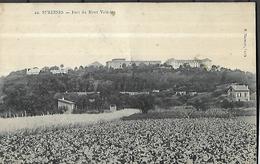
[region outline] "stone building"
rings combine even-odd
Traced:
[[[205,67],[210,68],[212,64],[211,63],[212,61],[211,60],[207,58],[205,59],[201,59],[195,58],[192,60],[180,60],[172,58],[170,59],[168,59],[165,63],[165,64],[170,65],[175,69],[180,68],[178,67],[185,65],[183,64],[187,64],[191,66],[189,67],[200,67],[202,65],[207,66]]]
[[[109,68],[120,69],[125,67],[132,66],[134,63],[137,66],[139,66],[143,64],[144,65],[152,65],[161,64],[161,61],[127,61],[127,60],[123,58],[119,58],[117,59],[112,59],[111,61],[107,61],[106,64],[107,67]]]
[[[143,91],[139,92],[128,92],[122,91],[124,92],[120,92],[120,94],[124,94],[132,96],[141,95],[149,95],[150,93],[146,91],[142,92]]]
[[[58,68],[60,69],[55,69],[49,71],[53,74],[67,74],[69,69],[70,68]]]
[[[249,89],[247,85],[243,85],[233,84],[228,88],[228,95],[232,101],[250,101],[250,93]]]
[[[66,101],[63,97],[62,99],[58,99],[58,108],[61,109],[59,108],[64,108],[66,111],[63,113],[70,114],[71,114],[75,108],[76,107],[74,102],[67,100]]]

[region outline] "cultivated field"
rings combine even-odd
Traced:
[[[240,119],[212,118],[200,118],[198,119],[158,119],[136,120],[124,121],[120,120],[70,128],[52,129],[45,131],[29,134],[25,134],[19,133],[2,136],[0,142],[0,163],[12,163],[16,162],[25,163],[171,163],[169,164],[180,163],[196,164],[205,163],[245,163],[247,164],[256,163],[256,125],[244,121]]]
[[[96,123],[104,121],[110,121],[134,114],[140,112],[139,110],[135,109],[126,109],[118,111],[112,113],[90,114],[60,114],[52,115],[38,116],[28,117],[6,118],[0,118],[0,134],[14,132],[18,130],[22,130],[24,131],[25,129],[31,131],[52,128],[66,127],[71,126],[78,125],[83,124],[81,125]]]

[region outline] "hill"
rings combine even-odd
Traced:
[[[74,100],[78,107],[75,113],[83,113],[89,110],[97,110],[101,111],[108,108],[110,104],[116,104],[118,108],[131,107],[145,108],[147,106],[153,109],[154,105],[168,107],[179,105],[193,105],[202,104],[196,107],[206,109],[212,106],[220,106],[219,101],[224,99],[220,97],[225,93],[225,87],[232,83],[247,84],[251,92],[256,92],[256,83],[255,74],[238,70],[232,70],[225,68],[220,68],[214,66],[209,70],[202,67],[198,68],[192,68],[188,66],[173,69],[169,67],[157,65],[151,65],[147,66],[143,66],[134,66],[121,69],[110,69],[103,67],[81,67],[70,70],[65,74],[51,74],[46,68],[37,75],[26,75],[24,70],[17,71],[11,73],[2,80],[2,92],[5,96],[3,102],[0,106],[0,113],[26,113],[30,115],[36,115],[50,113],[61,113],[62,111],[57,108],[57,99],[63,97]],[[119,94],[123,91],[132,92],[149,92],[149,95],[142,95],[132,96],[125,94]],[[194,92],[199,93],[195,96],[186,95],[182,96],[175,96],[177,91]],[[74,95],[68,94],[77,92],[94,92],[99,94]],[[159,93],[153,93],[152,90],[159,90]]]

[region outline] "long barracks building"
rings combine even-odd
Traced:
[[[111,61],[107,61],[106,64],[107,67],[110,68],[118,69],[126,67],[131,66],[134,64],[137,66],[144,64],[145,65],[152,65],[161,64],[161,61],[127,61],[127,60],[123,58],[120,58],[116,59],[112,59]]]
[[[110,60],[112,61],[108,61],[107,60],[106,65],[108,68],[120,69],[126,67],[131,66],[134,64],[137,66],[144,64],[145,65],[152,65],[161,64],[161,61],[127,61],[126,59],[122,58],[119,58],[115,59]],[[165,64],[170,65],[175,69],[176,69],[185,64],[187,64],[191,66],[192,67],[199,67],[202,65],[207,66],[205,67],[210,68],[212,64],[210,59],[206,58],[207,59],[201,59],[195,58],[192,60],[180,60],[172,58],[166,61]]]
[[[207,58],[205,59],[201,59],[195,58],[192,60],[180,60],[172,58],[170,59],[168,59],[165,63],[168,65],[170,65],[175,69],[179,68],[181,65],[187,64],[191,66],[192,67],[200,67],[202,65],[207,66],[205,67],[210,68],[212,64],[211,62],[212,62],[211,60]]]

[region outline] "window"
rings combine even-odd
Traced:
[[[247,97],[247,93],[244,93],[244,97]]]

